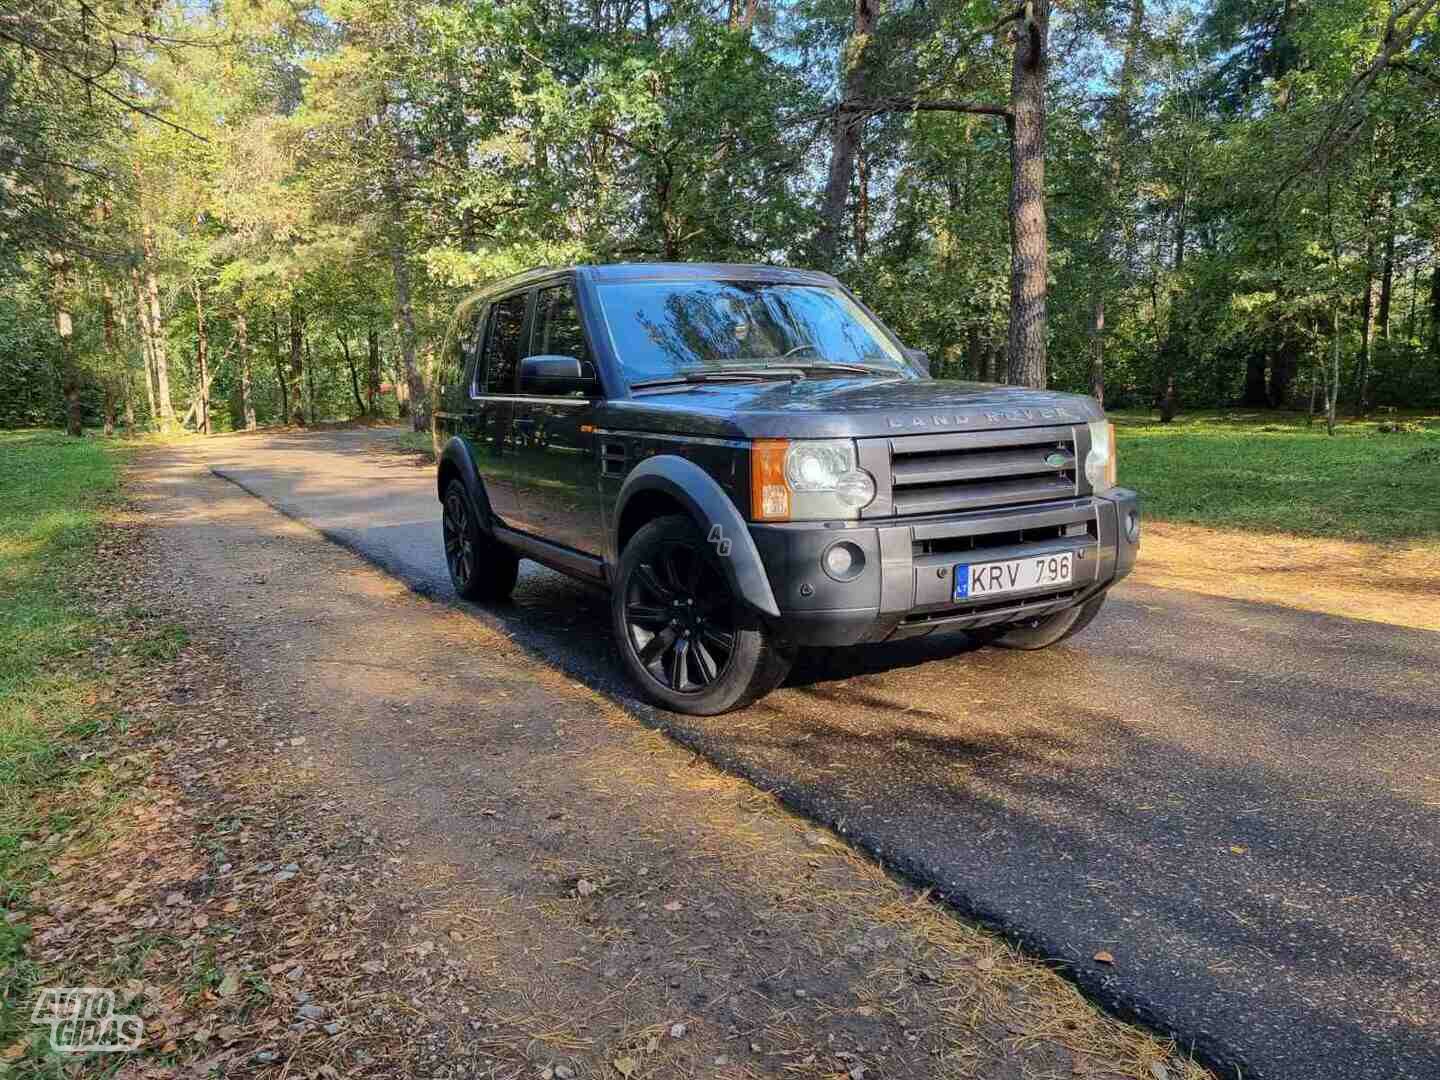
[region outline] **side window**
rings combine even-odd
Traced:
[[[555,355],[575,358],[581,361],[583,368],[591,360],[572,291],[568,284],[543,288],[537,293],[536,308],[529,355]]]
[[[466,360],[465,370],[468,376],[468,393],[473,396],[481,392],[484,385],[486,370],[482,348],[489,308],[482,305],[479,309],[471,312],[468,324],[462,330],[462,346]]]
[[[515,369],[519,353],[526,312],[527,294],[521,294],[501,300],[492,307],[482,362],[482,367],[486,375],[484,386],[487,392],[500,394],[513,393]]]

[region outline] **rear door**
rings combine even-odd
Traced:
[[[561,394],[529,392],[522,382],[518,387],[513,421],[516,433],[517,526],[525,532],[597,558],[603,555],[602,506],[595,446],[595,401],[584,391]],[[521,356],[561,356],[577,358],[585,372],[595,374],[594,357],[581,322],[572,286],[566,281],[541,286],[536,290],[528,346]]]
[[[472,407],[469,413],[469,438],[493,513],[502,525],[513,527],[518,513],[514,469],[516,448],[514,422],[514,391],[517,362],[521,351],[528,310],[529,292],[522,292],[491,302],[482,348],[471,389]]]

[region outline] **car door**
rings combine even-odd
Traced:
[[[522,378],[518,386],[515,408],[517,527],[540,538],[599,559],[603,551],[602,508],[594,429],[598,382],[592,390],[570,389],[560,393],[550,386],[527,386]],[[544,285],[536,289],[528,346],[521,356],[570,356],[580,361],[581,369],[593,380],[596,368],[569,282]]]
[[[522,292],[494,301],[489,306],[482,346],[471,389],[471,407],[466,416],[466,434],[493,513],[502,525],[513,527],[518,515],[514,468],[516,451],[514,421],[514,386],[517,362],[521,351],[528,310],[529,292]]]

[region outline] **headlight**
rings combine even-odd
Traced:
[[[1090,440],[1090,449],[1085,461],[1085,475],[1093,491],[1100,494],[1116,486],[1116,446],[1114,425],[1104,420],[1089,422]]]
[[[755,440],[751,452],[751,517],[764,521],[848,519],[873,500],[876,493],[874,479],[866,472],[857,468],[855,443],[850,440]]]

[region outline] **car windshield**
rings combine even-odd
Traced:
[[[746,281],[703,280],[699,281],[654,281],[602,284],[597,288],[612,346],[631,384],[746,369],[755,370],[769,367],[806,370],[834,364],[903,377],[912,374],[901,353],[869,316],[842,291],[826,287]]]

